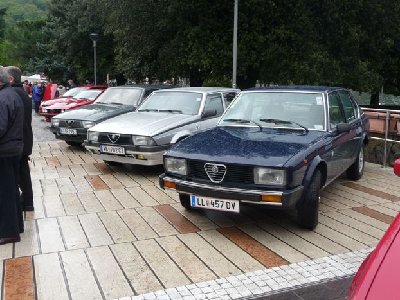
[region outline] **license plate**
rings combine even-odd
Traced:
[[[240,201],[236,200],[216,199],[214,198],[195,196],[197,195],[191,195],[191,207],[203,208],[222,211],[227,211],[239,213],[239,202]]]
[[[121,155],[124,155],[125,153],[125,148],[116,146],[102,145],[100,145],[100,152],[105,153]]]
[[[60,134],[71,135],[77,135],[77,131],[76,129],[64,128],[60,128]]]
[[[47,112],[47,109],[43,108],[42,107],[42,112]]]

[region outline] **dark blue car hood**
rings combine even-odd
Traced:
[[[291,158],[299,154],[306,155],[310,152],[312,147],[327,133],[319,131],[310,131],[306,132],[301,130],[266,128],[261,129],[252,127],[235,127],[217,127],[197,134],[185,139],[173,147],[168,153],[170,155],[192,159],[228,163],[234,163],[265,166],[282,166]]]

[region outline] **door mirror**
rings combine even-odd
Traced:
[[[337,133],[340,134],[340,133],[349,132],[351,129],[351,125],[347,123],[339,123],[336,128],[337,129]]]
[[[217,110],[213,109],[215,110],[207,110],[203,111],[202,116],[202,118],[206,118],[216,116],[217,114]]]

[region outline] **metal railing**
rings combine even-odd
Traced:
[[[383,158],[382,167],[386,169],[387,159],[387,143],[390,142],[396,143],[400,143],[400,140],[397,140],[389,139],[389,133],[391,117],[391,114],[396,114],[400,116],[400,110],[383,109],[379,109],[369,108],[362,107],[361,109],[365,112],[373,112],[385,114],[385,115],[384,138],[376,137],[370,137],[370,139],[383,140],[384,142],[384,147]],[[393,122],[400,122],[400,117],[399,119],[393,118]],[[400,131],[397,131],[399,132],[395,135],[399,135],[399,139],[400,137]],[[369,118],[370,120],[376,118]],[[379,115],[378,118],[376,119],[379,119]]]

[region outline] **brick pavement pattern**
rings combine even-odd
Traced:
[[[292,213],[243,206],[240,215],[208,211],[187,211],[181,206],[176,192],[163,190],[158,187],[158,176],[160,168],[109,166],[101,161],[97,161],[82,149],[68,146],[63,142],[51,141],[47,142],[35,141],[31,163],[31,171],[33,182],[35,212],[28,212],[21,243],[0,246],[0,280],[3,299],[112,299],[142,295],[156,295],[160,299],[183,299],[188,289],[182,288],[183,294],[176,293],[170,298],[164,290],[200,284],[186,299],[203,298],[209,291],[207,283],[201,289],[201,282],[223,282],[224,278],[240,278],[248,273],[265,275],[267,271],[286,266],[296,266],[302,263],[348,253],[361,253],[363,258],[377,243],[400,208],[400,179],[392,174],[392,170],[384,169],[377,165],[367,164],[363,179],[357,182],[350,182],[340,178],[321,193],[320,223],[314,232],[298,228]],[[344,276],[356,270],[353,264],[349,270],[334,269],[333,276]],[[217,298],[235,298],[221,291]],[[10,284],[18,278],[22,278],[18,286]],[[246,296],[239,293],[231,295]]]

